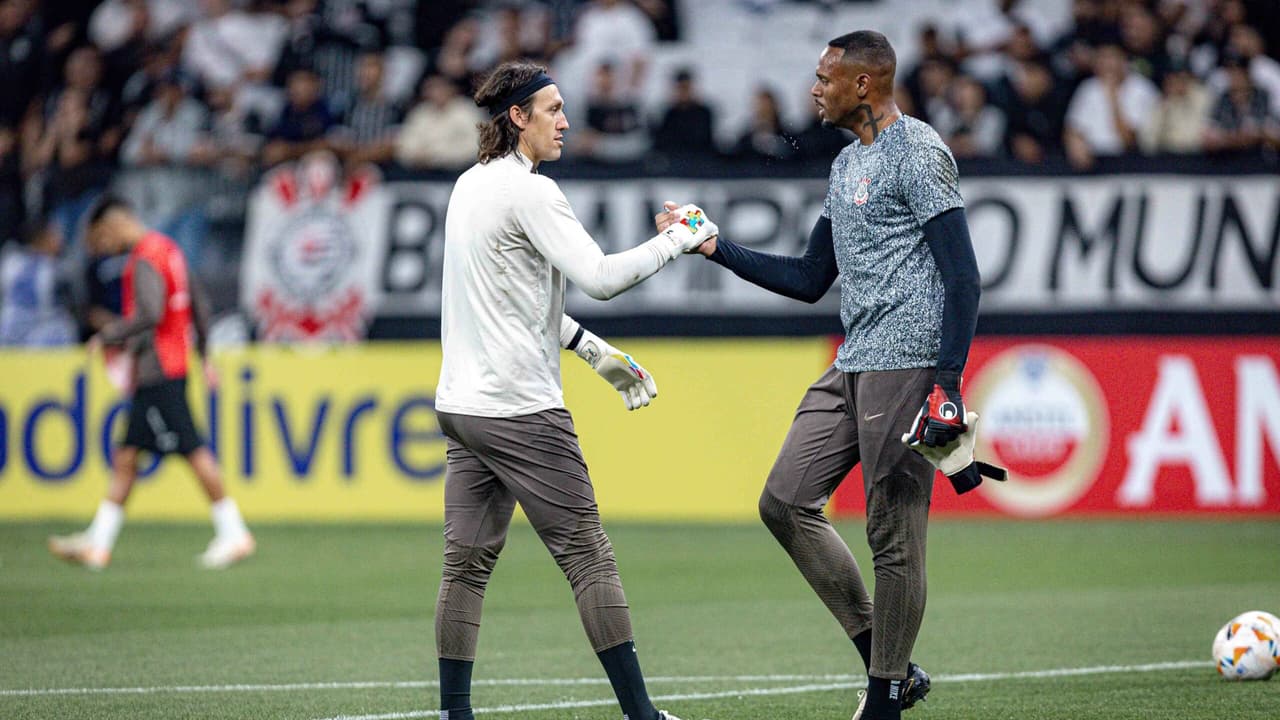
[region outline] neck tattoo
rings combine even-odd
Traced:
[[[872,106],[866,103],[861,103],[853,109],[853,114],[856,118],[860,116],[866,119],[861,123],[861,127],[870,131],[872,141],[875,140],[880,132],[880,122],[886,117],[883,113],[878,116],[875,115]]]

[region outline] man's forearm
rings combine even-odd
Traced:
[[[838,274],[829,219],[821,216],[812,231],[805,254],[800,258],[764,253],[745,248],[718,237],[716,251],[708,258],[727,268],[743,279],[773,292],[809,303],[817,302],[828,290]]]

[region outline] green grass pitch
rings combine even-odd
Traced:
[[[97,574],[59,563],[43,549],[46,534],[73,530],[73,524],[0,524],[0,718],[165,718],[430,718],[436,706],[432,619],[441,545],[438,525],[259,526],[259,555],[223,573],[198,570],[194,560],[211,533],[205,525],[126,525],[111,569]],[[1209,646],[1218,627],[1237,612],[1256,608],[1280,613],[1280,520],[1205,521],[934,521],[929,542],[929,606],[914,657],[937,678],[928,702],[906,714],[910,720],[1064,718],[1275,718],[1280,707],[1280,682],[1231,683],[1219,680],[1209,661]],[[861,667],[847,640],[762,525],[636,525],[608,523],[633,611],[641,658],[659,705],[688,720],[848,718]],[[530,528],[515,527],[488,591],[473,698],[483,717],[617,719],[620,715],[582,632],[567,585]],[[839,525],[865,570],[871,567],[860,523]]]

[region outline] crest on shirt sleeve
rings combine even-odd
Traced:
[[[365,166],[344,177],[334,156],[322,152],[273,169],[263,179],[251,200],[247,226],[244,270],[242,278],[242,302],[256,322],[259,339],[278,342],[311,341],[333,342],[354,341],[363,338],[375,305],[377,260],[373,249],[379,247],[376,236],[386,225],[389,204],[376,167]]]
[[[853,200],[855,204],[860,206],[865,204],[869,198],[869,187],[872,179],[868,177],[863,177],[858,183],[855,191]]]

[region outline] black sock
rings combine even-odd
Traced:
[[[597,654],[605,670],[624,714],[625,720],[657,720],[658,712],[649,699],[633,641],[628,641]]]
[[[852,641],[856,648],[864,663],[865,668],[869,670],[871,662],[872,631],[869,629],[853,637]]]
[[[441,720],[473,720],[470,695],[472,671],[474,662],[470,661],[440,658],[439,663],[441,710]]]
[[[899,679],[892,679],[870,676],[865,714],[868,720],[900,720],[901,714],[901,693],[903,689],[904,681]]]

